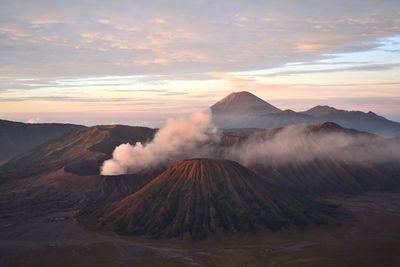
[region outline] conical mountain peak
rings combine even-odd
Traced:
[[[325,217],[322,207],[311,200],[301,199],[273,187],[263,178],[236,162],[227,160],[199,159],[192,159],[179,162],[173,165],[147,185],[137,192],[104,208],[89,216],[86,221],[104,230],[111,230],[121,234],[138,235],[144,235],[168,238],[182,236],[190,236],[196,238],[204,238],[210,235],[254,232],[259,230],[266,229],[273,231],[293,225],[305,225],[320,221]]]
[[[235,92],[230,94],[212,106],[211,108],[214,114],[225,114],[230,115],[234,114],[247,115],[263,115],[278,112],[281,110],[251,93],[246,91],[242,91],[240,92]]]

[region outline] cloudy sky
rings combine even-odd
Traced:
[[[400,4],[399,0],[387,1],[358,0],[352,1],[287,1],[247,0],[205,1],[201,0],[91,1],[39,1],[0,0],[0,118],[34,122],[70,122],[90,125],[115,123],[160,126],[166,117],[206,108],[230,92],[245,90],[250,91],[282,109],[305,110],[319,104],[329,105],[350,110],[373,111],[390,119],[400,121]]]

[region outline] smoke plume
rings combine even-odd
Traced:
[[[208,155],[213,144],[218,143],[220,139],[220,133],[216,127],[212,122],[210,111],[195,113],[191,115],[183,117],[168,119],[164,127],[157,132],[154,138],[150,143],[144,144],[139,142],[134,145],[128,143],[119,145],[113,152],[113,158],[104,162],[101,168],[101,175],[117,175],[131,173],[136,173],[146,169],[190,157],[203,157]]]
[[[134,145],[127,143],[116,147],[113,153],[113,158],[104,162],[101,168],[101,175],[116,175],[139,172],[154,167],[166,166],[170,163],[183,159],[199,157],[214,158],[222,158],[234,160],[248,167],[259,165],[270,167],[287,164],[289,162],[299,163],[321,159],[331,159],[337,161],[343,161],[347,163],[382,163],[391,161],[400,162],[400,142],[383,138],[370,134],[347,129],[333,123],[309,125],[297,125],[276,129],[258,132],[242,136],[239,141],[233,144],[224,144],[224,137],[213,123],[210,112],[201,112],[186,116],[168,120],[163,128],[158,131],[151,143],[143,144],[138,142]]]
[[[286,127],[276,132],[266,132],[256,134],[247,138],[241,143],[227,149],[224,153],[224,157],[237,161],[246,166],[263,165],[283,165],[290,161],[295,162],[305,162],[317,159],[332,159],[338,161],[343,161],[349,163],[358,163],[362,162],[381,163],[391,161],[400,161],[400,146],[398,142],[393,141],[370,134],[357,132],[343,128],[337,125],[332,129],[316,129],[309,125],[297,125]]]

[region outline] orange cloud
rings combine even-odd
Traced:
[[[158,25],[167,23],[166,22],[164,19],[159,18],[155,18],[148,21],[152,24]]]
[[[168,65],[174,63],[178,63],[190,61],[190,62],[205,63],[210,62],[210,60],[208,56],[202,53],[197,52],[183,51],[182,52],[178,52],[166,54],[162,54],[155,58],[151,59],[135,60],[134,63],[140,65]]]
[[[31,24],[36,25],[42,25],[57,24],[62,23],[61,21],[55,18],[39,18],[37,19],[36,19],[32,21],[31,20]]]
[[[209,76],[215,79],[225,80],[225,81],[229,82],[231,87],[237,88],[243,90],[260,91],[268,89],[268,90],[273,89],[282,89],[287,87],[287,85],[265,83],[261,82],[255,78],[251,77],[241,77],[225,73],[219,72],[208,72]]]
[[[327,46],[327,45],[316,43],[297,43],[295,46],[296,50],[300,52],[314,52],[322,50],[326,48]]]

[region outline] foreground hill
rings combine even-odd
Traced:
[[[274,231],[291,226],[302,226],[312,224],[318,224],[324,222],[326,216],[332,212],[331,208],[316,203],[304,197],[301,199],[278,189],[250,170],[235,162],[226,160],[192,159],[176,163],[136,193],[111,204],[82,219],[87,224],[98,229],[111,230],[121,234],[143,235],[168,238],[182,236],[190,236],[196,238],[203,238],[210,235],[254,232],[265,229]]]
[[[34,147],[44,143],[50,140],[58,138],[70,132],[71,130],[84,128],[84,126],[71,124],[49,123],[31,124],[4,120],[0,120],[0,165],[16,156],[28,151]]]
[[[299,124],[312,123],[334,122],[343,126],[363,131],[367,131],[385,136],[395,136],[400,134],[400,123],[389,120],[372,112],[351,111],[339,110],[332,107],[324,106],[317,106],[301,113],[290,110],[283,111],[248,92],[243,91],[232,93],[210,107],[215,122],[219,127],[224,129],[239,128],[260,128],[269,129]]]

